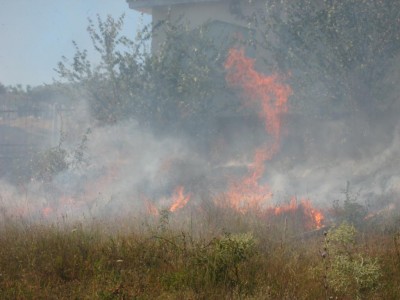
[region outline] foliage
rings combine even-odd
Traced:
[[[345,198],[342,205],[337,199],[333,204],[333,210],[332,212],[336,222],[341,223],[346,222],[355,226],[359,227],[364,224],[364,219],[367,215],[368,211],[366,207],[357,202],[357,195],[353,195],[350,188],[350,182],[347,182],[345,190],[343,192]]]
[[[89,25],[87,29],[95,49],[100,56],[102,62],[97,66],[93,66],[88,56],[87,50],[81,50],[77,44],[73,42],[76,52],[71,63],[67,58],[63,57],[63,61],[58,63],[58,67],[56,71],[62,79],[64,79],[71,84],[74,91],[78,91],[78,95],[74,97],[83,97],[88,98],[93,114],[101,123],[115,123],[119,114],[123,115],[127,108],[121,101],[127,100],[120,85],[118,65],[123,62],[124,56],[121,49],[132,47],[132,41],[124,37],[119,36],[119,32],[123,24],[123,16],[116,20],[109,16],[104,22],[98,15],[98,26],[99,30],[97,33],[93,21],[89,19]],[[136,51],[131,54],[132,64],[132,75],[136,76],[139,66],[136,62],[139,49],[135,49]]]
[[[40,101],[45,93],[52,90],[49,88],[45,88],[25,89],[20,85],[9,87],[5,88],[5,92],[3,93],[0,92],[0,102],[4,107],[6,109],[16,111],[16,116],[20,117],[38,115],[40,110],[46,108],[51,105],[48,101],[45,105],[43,102],[45,101]]]
[[[105,21],[98,17],[96,26],[90,19],[88,30],[95,49],[100,55],[101,61],[99,65],[92,65],[86,50],[81,50],[75,42],[76,53],[71,63],[65,58],[58,65],[57,71],[61,79],[73,85],[75,92],[80,90],[80,96],[89,100],[91,112],[100,124],[112,124],[128,118],[133,118],[143,125],[151,126],[155,130],[175,131],[181,128],[188,130],[208,126],[208,120],[227,108],[227,101],[221,101],[221,90],[224,85],[224,75],[222,71],[222,62],[225,57],[224,49],[217,47],[208,31],[208,24],[190,31],[183,22],[166,20],[163,24],[152,31],[146,26],[138,32],[135,41],[119,34],[123,25],[124,15],[115,20],[109,15]],[[148,50],[150,35],[158,33],[166,37],[157,52],[152,53]]]
[[[7,93],[7,89],[0,81],[0,95],[6,94]]]
[[[327,271],[327,282],[329,287],[339,294],[353,296],[360,298],[364,297],[373,291],[377,288],[381,277],[381,268],[377,260],[360,254],[356,246],[356,230],[353,226],[343,223],[336,228],[329,230],[326,241],[325,247],[328,253],[329,265]]]
[[[160,216],[159,221],[158,228],[161,233],[165,233],[168,228],[169,224],[170,212],[168,209],[164,209],[160,211]]]
[[[49,85],[39,86],[32,88],[28,86],[24,88],[20,85],[6,88],[6,93],[0,95],[0,103],[3,108],[0,117],[2,121],[0,125],[4,144],[0,149],[2,156],[11,158],[6,160],[4,158],[0,163],[0,176],[12,182],[22,183],[30,180],[34,175],[40,177],[49,177],[45,174],[53,173],[64,168],[65,161],[63,162],[65,154],[63,150],[53,144],[54,131],[59,124],[63,125],[63,117],[74,110],[73,105],[62,92],[62,88],[55,85]],[[47,158],[52,162],[45,162]]]
[[[357,237],[355,228],[345,223],[329,231],[327,235],[327,254],[329,294],[327,298],[321,281],[322,274],[316,271],[322,260],[317,254],[321,239],[318,234],[301,238],[288,238],[283,245],[276,237],[282,234],[279,230],[279,224],[256,223],[254,217],[234,216],[230,220],[226,215],[224,226],[227,230],[238,233],[228,234],[199,218],[194,231],[184,225],[174,230],[172,224],[164,232],[157,228],[158,218],[154,219],[154,227],[150,221],[118,218],[118,225],[113,221],[86,220],[82,223],[70,223],[68,219],[59,220],[55,223],[40,224],[19,219],[5,218],[1,214],[0,225],[0,293],[4,299],[29,298],[86,299],[108,298],[115,299],[128,298],[157,299],[323,299],[336,296],[341,299],[354,299],[358,296],[370,299],[398,299],[400,294],[399,282],[400,274],[399,262],[392,236],[377,234],[371,231],[362,240]],[[177,215],[170,215],[170,222],[178,221]],[[246,226],[252,233],[246,230],[238,230]]]
[[[149,66],[152,87],[149,91],[148,97],[154,102],[148,108],[154,115],[149,119],[157,122],[162,122],[162,127],[179,126],[186,124],[187,129],[197,130],[207,127],[210,121],[222,112],[231,108],[234,101],[230,103],[226,101],[226,91],[224,94],[224,75],[222,66],[226,49],[219,48],[211,34],[208,23],[198,28],[189,31],[182,22],[166,20],[160,27],[165,38],[158,51],[153,56]]]
[[[214,241],[208,253],[206,268],[207,270],[207,274],[212,282],[217,284],[221,282],[226,284],[229,286],[244,285],[240,276],[239,266],[244,263],[250,259],[256,254],[255,248],[256,246],[256,242],[254,238],[251,234],[248,233],[244,234],[228,234]]]
[[[89,161],[86,153],[88,138],[91,132],[90,127],[82,137],[78,145],[72,149],[67,149],[63,144],[64,138],[64,134],[62,131],[60,141],[58,145],[47,149],[34,155],[31,165],[25,170],[25,176],[44,182],[51,182],[54,176],[68,169],[77,169],[88,165]]]
[[[33,173],[33,177],[41,181],[50,182],[54,176],[68,168],[67,154],[68,155],[67,151],[60,146],[48,149],[41,153],[37,154],[32,167]]]
[[[399,20],[400,2],[395,0],[383,1],[366,0],[332,1],[319,1],[303,0],[297,1],[275,0],[265,2],[265,8],[255,15],[243,16],[257,32],[254,37],[254,41],[260,49],[265,49],[268,53],[266,61],[272,68],[292,72],[291,83],[294,90],[293,104],[297,109],[313,114],[326,112],[343,114],[361,111],[368,114],[390,110],[394,103],[392,98],[388,94],[391,89],[381,89],[383,81],[395,58],[399,56],[400,44],[400,24]],[[392,83],[392,89],[396,86]]]

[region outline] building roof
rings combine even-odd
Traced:
[[[151,8],[165,6],[182,4],[199,3],[215,2],[219,2],[222,0],[127,0],[128,3],[130,8],[137,10],[146,11]]]

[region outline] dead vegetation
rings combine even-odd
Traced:
[[[157,216],[140,219],[128,218],[112,222],[88,220],[71,225],[66,218],[51,224],[30,223],[19,219],[6,218],[2,221],[0,239],[0,293],[3,299],[356,299],[398,299],[400,295],[400,264],[398,214],[393,212],[389,224],[375,219],[376,226],[367,226],[373,218],[367,219],[356,227],[346,222],[306,234],[289,215],[268,219],[217,208],[186,217],[184,210],[177,214],[166,212]]]

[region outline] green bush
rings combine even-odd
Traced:
[[[328,285],[336,294],[348,295],[359,298],[367,295],[378,287],[380,276],[381,278],[381,269],[377,260],[369,257],[360,253],[356,246],[356,229],[351,225],[344,222],[336,228],[330,230],[327,235],[326,246],[329,256],[329,264],[326,276]]]
[[[242,281],[240,275],[240,265],[250,260],[256,253],[256,241],[252,234],[247,233],[245,234],[227,234],[213,242],[207,254],[206,261],[206,271],[210,281],[216,284],[221,284],[232,286],[238,286],[242,284]]]

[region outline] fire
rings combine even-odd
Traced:
[[[280,215],[288,212],[292,212],[297,210],[298,208],[297,198],[293,196],[289,204],[284,204],[278,207],[268,209],[275,215]]]
[[[322,212],[312,207],[311,203],[309,199],[308,199],[300,201],[302,206],[303,206],[303,210],[306,216],[310,216],[309,217],[311,221],[311,224],[309,224],[309,228],[315,227],[317,228],[321,228],[324,220],[324,216]]]
[[[158,216],[159,214],[158,208],[149,200],[147,198],[145,201],[146,209],[148,213],[149,214],[154,216]]]
[[[53,209],[51,207],[47,206],[48,207],[45,207],[42,211],[43,216],[48,217],[52,212],[53,214]]]
[[[171,196],[172,197],[164,197],[158,200],[161,202],[167,201],[171,201],[172,203],[168,209],[166,209],[170,212],[175,212],[182,208],[186,206],[189,201],[191,197],[191,195],[189,194],[185,194],[183,186],[177,186],[174,190]],[[145,208],[147,212],[149,215],[158,216],[160,215],[160,211],[158,207],[147,197],[143,195],[142,196],[142,201],[144,202]]]
[[[321,228],[324,217],[322,213],[318,210],[312,207],[310,200],[297,201],[296,197],[293,197],[290,203],[279,207],[272,208],[267,205],[268,200],[272,199],[272,193],[268,185],[260,183],[265,171],[265,162],[271,159],[279,150],[281,138],[282,126],[282,118],[288,111],[288,99],[292,92],[291,88],[282,82],[281,78],[277,74],[267,75],[260,73],[255,70],[255,60],[250,58],[246,57],[243,49],[230,49],[225,65],[227,73],[226,78],[228,85],[240,88],[245,104],[253,107],[259,112],[259,116],[263,121],[265,126],[265,130],[272,139],[271,144],[266,144],[256,150],[253,163],[248,169],[248,174],[241,181],[232,183],[227,193],[229,205],[236,210],[243,213],[252,210],[261,214],[279,216],[277,215],[298,213],[303,219],[306,228]]]
[[[171,201],[172,199],[172,203],[168,211],[171,212],[175,212],[182,208],[186,206],[189,201],[191,197],[191,195],[189,194],[185,194],[183,186],[179,186],[177,187],[176,187],[170,199]],[[144,196],[143,197],[143,198],[145,205],[146,210],[149,215],[157,216],[160,215],[160,212],[156,205],[148,198]],[[164,198],[160,200],[163,201],[168,199]]]
[[[174,212],[186,206],[186,205],[190,199],[191,195],[190,194],[186,195],[184,193],[184,187],[182,186],[178,186],[175,190],[172,197],[173,201],[173,203],[170,208],[169,210],[170,212]]]
[[[267,201],[272,198],[272,194],[268,185],[259,183],[265,171],[265,162],[271,159],[278,150],[280,143],[282,117],[288,110],[287,104],[291,91],[290,87],[282,83],[280,79],[277,75],[272,75],[268,76],[258,72],[254,68],[255,60],[245,56],[243,49],[230,49],[225,65],[227,71],[226,80],[229,85],[235,87],[240,87],[243,93],[243,97],[246,102],[245,104],[253,106],[259,111],[259,116],[264,122],[266,131],[272,138],[272,144],[268,145],[264,145],[255,151],[254,162],[249,168],[248,173],[241,181],[232,183],[227,194],[229,200],[232,207],[241,212],[245,212],[251,209],[260,211]]]
[[[282,119],[288,111],[288,99],[292,92],[291,88],[283,82],[281,77],[275,74],[267,75],[255,71],[255,60],[245,56],[243,49],[231,49],[225,63],[227,84],[232,87],[237,87],[241,92],[244,104],[258,111],[259,117],[264,123],[265,130],[269,137],[269,142],[262,145],[255,150],[253,161],[248,167],[248,173],[238,181],[234,181],[229,184],[225,199],[228,201],[228,205],[238,212],[243,213],[250,211],[256,212],[260,216],[296,215],[300,217],[304,224],[305,228],[320,228],[324,218],[323,214],[312,206],[308,199],[298,201],[294,196],[289,204],[285,204],[279,207],[271,207],[270,201],[273,197],[273,193],[268,185],[262,181],[266,167],[266,162],[272,159],[275,154],[279,151],[282,131]],[[121,158],[105,169],[103,174],[94,181],[87,183],[82,194],[75,199],[67,196],[60,198],[59,205],[79,207],[77,203],[85,203],[96,200],[99,194],[109,189],[121,176],[121,168],[126,161]],[[165,197],[154,202],[145,197],[143,202],[148,214],[156,216],[160,215],[160,210],[154,203],[172,203],[166,207],[169,212],[175,212],[185,207],[191,198],[191,194],[185,193],[185,186],[177,186],[170,197]],[[159,171],[162,176],[171,171],[175,162],[175,158],[168,158],[162,164]],[[45,207],[42,212],[45,217],[53,214],[53,208]]]
[[[241,87],[245,99],[249,105],[256,105],[259,111],[259,115],[264,121],[266,130],[274,139],[274,143],[272,149],[274,149],[273,153],[279,149],[275,149],[279,144],[281,132],[281,121],[282,117],[288,110],[287,101],[292,92],[291,88],[287,85],[283,84],[279,76],[275,74],[268,76],[258,72],[254,69],[255,60],[250,58],[246,57],[243,49],[230,49],[228,57],[225,63],[225,67],[227,71],[226,80],[229,85],[235,87]]]
[[[277,216],[284,215],[297,215],[301,218],[306,229],[321,228],[323,223],[324,217],[323,213],[319,210],[313,208],[309,199],[301,199],[299,203],[296,197],[292,197],[290,203],[286,204],[276,207],[272,208],[268,208],[265,212],[266,216],[271,215]]]
[[[238,211],[243,213],[249,210],[260,210],[266,201],[272,198],[272,193],[268,185],[260,185],[259,182],[265,170],[264,162],[268,157],[268,153],[262,149],[258,149],[255,154],[254,163],[249,168],[249,174],[240,181],[231,183],[230,189],[227,193],[228,198],[231,207]]]

